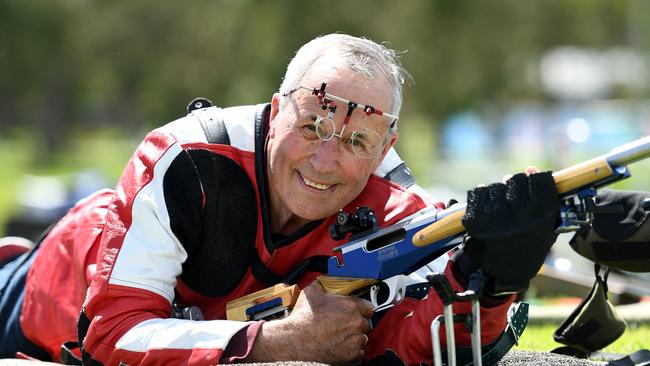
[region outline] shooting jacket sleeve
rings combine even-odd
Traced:
[[[196,321],[171,318],[171,305],[175,295],[176,282],[181,273],[187,254],[181,242],[171,229],[168,204],[165,199],[163,179],[172,162],[180,154],[185,153],[181,145],[171,134],[156,129],[147,136],[129,161],[118,185],[106,219],[106,224],[99,249],[97,274],[93,280],[82,310],[89,323],[83,346],[93,359],[108,365],[125,364],[218,364],[231,338],[242,330],[254,338],[259,324],[221,320]],[[186,199],[199,202],[201,198],[189,194]],[[250,333],[245,329],[254,324]]]
[[[366,350],[366,359],[371,360],[388,353],[392,353],[407,365],[419,365],[423,362],[430,363],[432,359],[430,325],[437,316],[443,314],[443,304],[432,288],[426,297],[419,301],[412,298],[406,298],[402,303],[388,311],[375,328],[369,334],[369,340]],[[495,340],[505,328],[507,323],[507,311],[514,298],[514,294],[505,300],[485,306],[481,305],[481,344],[486,344]],[[460,323],[455,323],[456,345],[461,346],[470,346],[470,332]],[[456,278],[452,269],[454,263],[449,261],[444,272],[455,291],[465,291],[460,280]],[[471,302],[457,302],[453,304],[454,314],[471,314]],[[444,329],[442,326],[440,336],[442,347],[446,347]]]

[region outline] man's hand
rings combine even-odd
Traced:
[[[557,190],[551,172],[530,174],[518,174],[507,180],[505,184],[499,183],[476,188],[468,192],[468,201],[466,213],[462,220],[470,238],[458,259],[461,274],[468,275],[474,270],[479,268],[495,281],[485,289],[493,295],[524,291],[528,286],[529,280],[533,278],[540,268],[557,235],[554,231],[559,221],[560,203]]]
[[[315,281],[302,291],[291,314],[285,318],[264,323],[251,352],[250,356],[246,358],[246,362],[261,361],[277,361],[288,360],[315,361],[330,364],[343,364],[361,360],[365,356],[364,348],[368,340],[366,333],[370,330],[369,325],[369,318],[373,315],[372,304],[365,300],[353,297],[329,294],[324,293],[320,284]]]

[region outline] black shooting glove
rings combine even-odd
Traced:
[[[551,172],[544,172],[527,176],[523,173],[515,175],[504,184],[498,183],[483,187],[478,187],[468,192],[466,213],[462,221],[469,235],[469,239],[457,261],[462,274],[467,276],[479,267],[488,277],[486,288],[487,294],[496,295],[525,291],[530,281],[537,273],[544,261],[546,256],[557,237],[555,230],[559,222],[560,210],[560,200]]]

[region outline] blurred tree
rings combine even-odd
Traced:
[[[31,125],[36,132],[34,137],[42,141],[41,146],[44,153],[39,163],[48,164],[50,154],[64,137],[69,123],[74,121],[75,92],[77,88],[78,76],[74,74],[74,61],[67,47],[69,43],[65,21],[68,16],[67,9],[45,1],[24,2],[0,2],[0,67],[3,71],[0,78],[0,131],[4,131],[13,126]]]
[[[335,1],[317,3],[294,0],[265,1],[259,0],[203,0],[188,2],[142,0],[134,2],[15,0],[0,0],[0,133],[5,133],[13,126],[32,126],[42,142],[45,160],[65,139],[70,128],[114,125],[133,135],[183,114],[184,105],[194,96],[203,95],[222,105],[264,102],[279,86],[284,68],[298,46],[317,35],[338,31],[389,41],[394,48],[409,50],[402,59],[417,83],[407,90],[403,120],[424,116],[423,123],[437,124],[449,113],[489,102],[496,103],[521,99],[546,99],[530,69],[542,53],[549,48],[567,44],[597,48],[631,45],[647,55],[650,12],[640,1],[580,0],[520,1],[418,0],[397,2],[386,0]]]

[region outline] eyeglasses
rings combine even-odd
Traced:
[[[317,113],[312,113],[308,116],[297,123],[297,127],[305,138],[312,141],[318,139],[322,141],[328,141],[335,137],[339,139],[345,148],[353,153],[357,156],[364,159],[370,159],[376,157],[380,154],[388,138],[382,140],[381,136],[375,131],[366,127],[360,129],[353,132],[347,136],[343,136],[353,111],[360,106],[356,103],[345,99],[325,92],[326,83],[322,83],[320,89],[316,88],[309,88],[302,86],[295,88],[283,94],[283,96],[288,96],[299,90],[305,90],[318,97],[318,100],[322,110],[327,111],[327,115],[323,116]],[[364,126],[368,117],[373,114],[387,118],[391,121],[389,127],[392,131],[396,127],[397,117],[384,112],[369,105],[362,106],[365,115]],[[348,110],[341,128],[340,132],[336,133],[336,126],[334,120],[334,115],[338,106],[337,102],[348,106]]]

